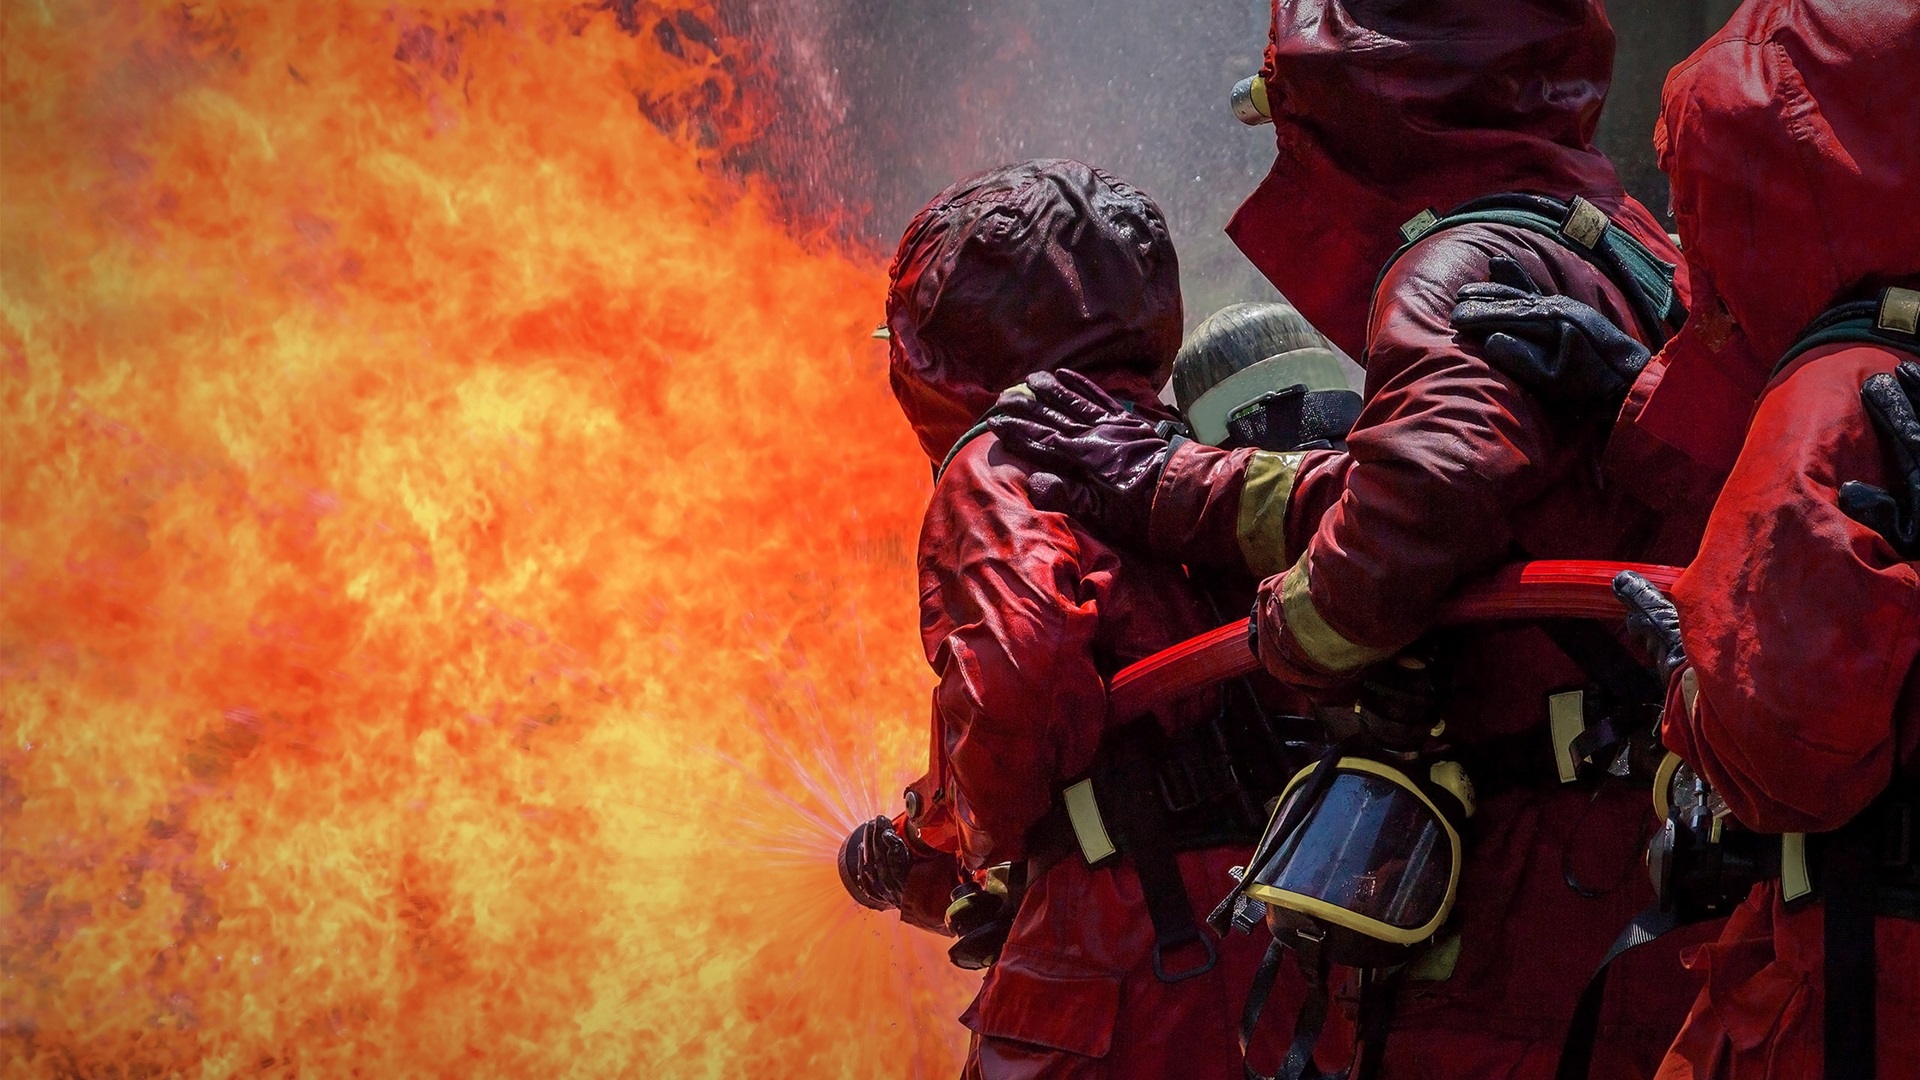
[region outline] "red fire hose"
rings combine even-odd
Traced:
[[[1637,563],[1568,560],[1515,563],[1468,585],[1443,605],[1436,622],[1442,625],[1554,618],[1624,619],[1624,611],[1611,589],[1612,580],[1621,570],[1635,570],[1663,590],[1671,590],[1681,568]],[[1110,681],[1109,703],[1115,717],[1128,718],[1159,704],[1258,669],[1260,663],[1247,646],[1246,618],[1173,646],[1125,668]]]

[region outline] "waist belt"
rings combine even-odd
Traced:
[[[1260,826],[1244,809],[1258,794],[1250,792],[1215,725],[1207,725],[1183,739],[1169,739],[1150,718],[1108,734],[1089,776],[1065,788],[1054,808],[1028,836],[1037,861],[1077,852],[1091,867],[1105,867],[1125,858],[1135,869],[1155,932],[1154,969],[1161,982],[1179,982],[1211,971],[1218,959],[1211,932],[1199,926],[1176,859],[1179,852],[1255,843]],[[1193,963],[1172,968],[1174,953],[1193,953]]]
[[[1875,916],[1920,920],[1920,860],[1916,860],[1915,823],[1920,814],[1920,778],[1897,777],[1894,785],[1851,822],[1834,832],[1802,837],[1792,833],[1782,838],[1781,893],[1788,903],[1813,898],[1824,906],[1825,1080],[1872,1080],[1875,1074]],[[1678,905],[1664,912],[1657,905],[1636,917],[1614,942],[1580,997],[1563,1049],[1555,1080],[1582,1080],[1587,1077],[1610,965],[1618,956],[1687,923]]]

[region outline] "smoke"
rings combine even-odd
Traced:
[[[759,46],[770,83],[752,102],[771,118],[751,166],[775,180],[787,209],[842,238],[887,255],[910,216],[943,186],[971,172],[1024,157],[1077,157],[1128,179],[1155,197],[1166,210],[1181,257],[1189,326],[1226,303],[1277,297],[1221,232],[1234,209],[1257,185],[1273,159],[1272,129],[1241,127],[1227,110],[1229,88],[1260,67],[1271,15],[1267,0],[1181,5],[1142,0],[1096,0],[1078,5],[1036,0],[980,0],[958,4],[918,0],[733,0],[732,26]],[[1664,73],[1727,20],[1734,0],[1611,0],[1608,6],[1618,39],[1614,89],[1597,138],[1629,190],[1658,214],[1667,206],[1666,184],[1652,158],[1651,135]]]
[[[771,83],[754,98],[771,116],[754,165],[773,178],[789,210],[877,253],[890,253],[907,221],[931,196],[960,176],[1005,162],[1034,157],[1069,157],[1088,161],[1136,184],[1162,204],[1179,249],[1190,324],[1225,303],[1276,296],[1220,231],[1235,206],[1256,186],[1272,160],[1271,129],[1245,129],[1227,111],[1232,83],[1258,69],[1266,41],[1269,5],[1259,0],[1187,6],[1125,0],[1066,5],[1039,0],[978,0],[967,5],[895,0],[790,0],[737,7],[731,17],[743,36],[760,44]]]

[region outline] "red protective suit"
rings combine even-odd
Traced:
[[[1036,510],[1029,497],[1026,466],[1004,453],[990,433],[963,442],[937,480],[918,547],[923,643],[940,681],[934,695],[932,771],[923,783],[922,839],[952,842],[968,870],[1030,857],[1029,832],[1048,811],[1062,786],[1088,771],[1108,724],[1104,681],[1121,667],[1214,625],[1181,568],[1114,550],[1060,514]],[[938,463],[1003,390],[1034,370],[1080,369],[1157,419],[1168,417],[1155,398],[1179,342],[1181,315],[1176,262],[1157,207],[1133,189],[1077,162],[1042,162],[996,170],[950,187],[913,221],[894,261],[888,302],[893,388],[931,460]],[[1126,861],[1095,871],[1071,853],[1030,884],[1009,939],[963,1021],[974,1033],[968,1077],[1239,1077],[1237,1023],[1266,936],[1229,935],[1211,974],[1168,985],[1151,970],[1154,933],[1134,870]],[[1232,884],[1225,871],[1251,852],[1225,847],[1178,856],[1192,904],[1201,918]],[[1215,701],[1210,695],[1159,717],[1170,733],[1205,718]],[[1281,987],[1278,1009],[1298,1003]]]
[[[1279,455],[1180,446],[1169,461],[1152,509],[1152,546],[1191,561],[1238,561],[1271,576],[1261,591],[1260,647],[1268,668],[1291,683],[1333,685],[1422,637],[1442,600],[1468,577],[1519,558],[1613,558],[1685,562],[1697,536],[1610,482],[1602,463],[1612,417],[1570,423],[1542,406],[1456,339],[1447,319],[1460,285],[1487,279],[1492,256],[1514,258],[1545,291],[1575,297],[1635,328],[1623,295],[1594,268],[1552,240],[1507,226],[1473,225],[1429,235],[1398,261],[1367,308],[1377,270],[1401,241],[1397,228],[1420,211],[1508,190],[1585,197],[1666,260],[1679,257],[1650,214],[1625,194],[1591,138],[1608,82],[1613,39],[1599,0],[1422,5],[1303,0],[1279,5],[1265,74],[1278,130],[1279,160],[1229,229],[1242,248],[1313,322],[1365,362],[1366,405],[1344,452]],[[1521,745],[1540,757],[1482,758],[1474,779],[1485,795],[1471,827],[1457,920],[1462,948],[1449,978],[1410,984],[1396,1018],[1384,1076],[1550,1077],[1578,993],[1615,934],[1651,899],[1640,855],[1652,818],[1644,790],[1559,787],[1545,732],[1549,694],[1586,685],[1588,677],[1537,628],[1515,627],[1439,635],[1454,689],[1443,705],[1449,738],[1471,749]],[[1662,1056],[1693,994],[1671,942],[1630,953],[1618,966],[1603,1021],[1594,1076],[1648,1077]]]
[[[1762,831],[1827,831],[1849,822],[1901,771],[1920,769],[1920,572],[1837,506],[1838,486],[1850,479],[1888,486],[1887,458],[1859,398],[1866,376],[1894,368],[1902,353],[1878,346],[1832,345],[1805,353],[1768,381],[1778,360],[1814,316],[1842,300],[1865,298],[1887,284],[1920,284],[1920,139],[1920,7],[1892,0],[1772,0],[1750,4],[1669,77],[1659,142],[1696,287],[1694,320],[1670,348],[1669,371],[1710,369],[1730,387],[1766,387],[1696,558],[1675,591],[1690,668],[1675,680],[1664,735],[1717,788],[1739,822]],[[1773,884],[1759,887],[1731,919],[1723,937],[1690,958],[1707,983],[1660,1076],[1677,1080],[1819,1077],[1823,1044],[1823,913],[1819,906],[1789,912]],[[1878,924],[1877,1050],[1880,1077],[1920,1076],[1920,923],[1883,917]],[[1750,397],[1721,414],[1743,419]]]

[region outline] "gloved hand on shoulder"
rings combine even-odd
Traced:
[[[1906,490],[1897,493],[1859,481],[1848,481],[1840,487],[1839,506],[1848,516],[1880,533],[1904,560],[1920,559],[1920,415],[1920,364],[1903,360],[1892,374],[1881,373],[1870,377],[1864,382],[1860,396],[1888,451],[1895,475]]]
[[[1035,506],[1069,515],[1110,541],[1145,548],[1153,498],[1173,444],[1153,424],[1133,413],[1092,380],[1074,371],[1034,373],[1026,382],[1027,394],[1015,389],[1002,395],[988,424],[1007,451],[1042,467],[1028,479]]]
[[[1450,322],[1461,337],[1479,345],[1481,354],[1488,363],[1547,404],[1582,409],[1620,401],[1651,357],[1648,349],[1592,307],[1570,297],[1544,294],[1517,261],[1500,255],[1490,260],[1491,281],[1465,284],[1457,294]]]

